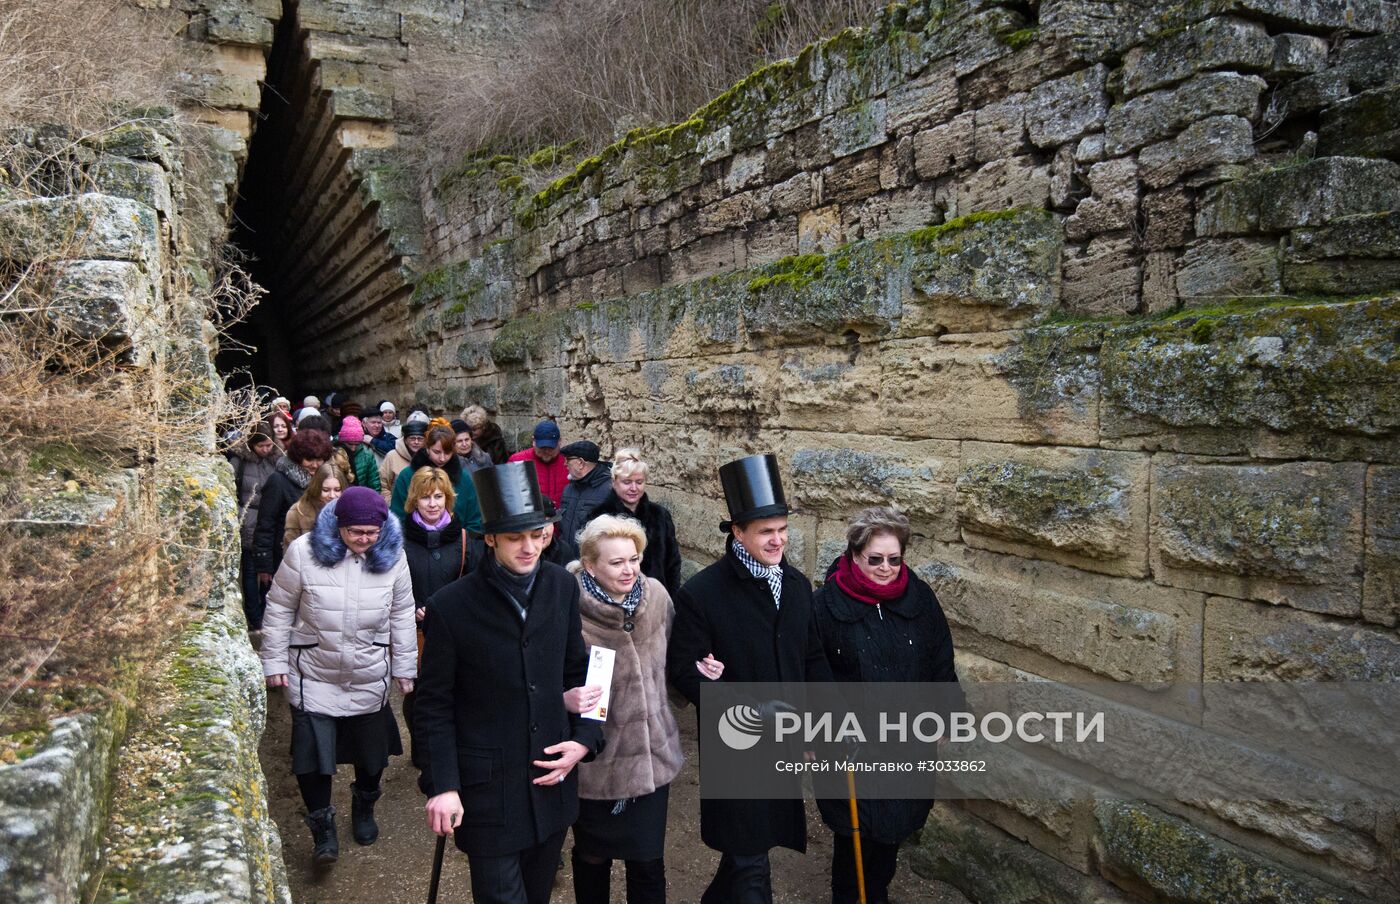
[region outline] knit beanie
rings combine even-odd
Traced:
[[[386,520],[388,515],[387,506],[379,493],[366,487],[358,486],[350,486],[334,503],[338,527],[345,528],[355,526],[381,526]]]
[[[300,425],[306,418],[320,415],[319,409],[311,406],[307,406],[300,410],[297,416],[297,424]]]
[[[412,423],[418,421],[420,421],[426,425],[431,419],[428,414],[420,411],[413,411],[407,417],[404,423]]]
[[[364,430],[361,422],[356,416],[348,416],[343,419],[338,435],[340,441],[348,443],[358,443],[364,440]]]

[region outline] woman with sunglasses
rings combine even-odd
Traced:
[[[932,589],[912,571],[903,559],[911,531],[907,517],[892,507],[874,507],[861,510],[847,526],[847,549],[828,569],[826,582],[815,595],[815,618],[834,680],[849,682],[956,682],[953,642],[947,621]],[[925,823],[932,800],[863,800],[859,800],[859,821],[867,900],[873,904],[885,904],[896,868],[899,844]],[[817,801],[823,820],[834,833],[831,880],[833,904],[855,904],[859,898],[849,801],[822,799]]]

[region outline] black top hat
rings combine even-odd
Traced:
[[[720,467],[719,475],[727,505],[730,519],[721,523],[721,531],[729,532],[732,524],[789,514],[790,510],[787,504],[781,483],[777,459],[773,454],[759,454],[733,461]]]
[[[471,476],[476,490],[483,520],[482,534],[510,533],[528,531],[542,527],[552,519],[546,510],[533,463],[526,461],[505,463],[473,472]]]

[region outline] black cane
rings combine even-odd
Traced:
[[[440,835],[437,840],[428,895],[428,904],[436,904],[445,850],[446,835]]]

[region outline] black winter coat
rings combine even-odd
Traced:
[[[282,560],[282,541],[286,517],[289,510],[303,495],[305,490],[279,469],[272,474],[264,484],[261,492],[257,523],[254,532],[253,559],[255,571],[259,573],[275,574]]]
[[[669,510],[659,503],[652,503],[644,492],[634,513],[628,509],[615,491],[610,490],[606,498],[594,508],[582,525],[601,515],[608,514],[631,517],[640,521],[645,529],[647,544],[642,563],[642,572],[647,576],[658,580],[674,599],[680,589],[681,558],[673,520]]]
[[[580,480],[571,480],[563,490],[560,508],[560,520],[557,526],[556,543],[561,541],[573,558],[578,558],[576,536],[589,520],[594,509],[611,495],[611,462],[598,462],[591,471]]]
[[[477,445],[488,453],[493,463],[499,465],[507,462],[510,454],[508,447],[500,427],[494,421],[487,421],[482,428],[479,437],[474,439]]]
[[[590,749],[589,760],[603,748],[602,725],[565,711],[563,691],[584,684],[588,658],[582,634],[578,582],[564,569],[542,561],[529,600],[528,613],[523,622],[511,600],[488,579],[494,563],[487,563],[441,590],[428,601],[424,649],[415,696],[413,747],[423,755],[419,785],[428,796],[458,790],[466,814],[454,837],[458,848],[472,856],[503,856],[531,847],[575,823],[578,813],[578,783],[576,770],[561,784],[537,787],[531,780],[545,773],[531,761],[557,758],[543,748],[571,739]]]
[[[411,517],[403,520],[404,549],[410,570],[416,607],[423,607],[431,596],[445,586],[475,568],[483,558],[485,546],[480,539],[470,537],[462,528],[455,515],[446,527],[435,531],[426,529]],[[465,566],[464,561],[464,539],[465,543]]]
[[[676,618],[668,649],[667,674],[674,687],[699,709],[701,678],[694,663],[711,653],[724,665],[723,681],[746,682],[831,681],[831,676],[816,627],[810,581],[799,571],[784,561],[781,607],[776,607],[767,580],[755,576],[729,551],[718,561],[699,572],[681,588],[676,598]],[[806,851],[805,809],[800,798],[784,800],[701,800],[701,837],[707,847],[738,856],[757,855],[777,846]]]
[[[815,595],[815,620],[834,679],[841,682],[957,682],[952,637],[947,620],[931,587],[911,571],[904,596],[876,606],[849,597],[831,578],[834,562],[821,589]],[[858,810],[862,836],[883,844],[898,844],[925,824],[932,800],[858,800]],[[837,834],[851,835],[849,803],[845,800],[818,799],[818,806],[824,822]]]

